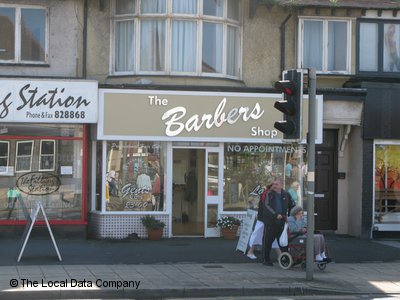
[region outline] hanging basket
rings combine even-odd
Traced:
[[[224,239],[228,240],[232,240],[236,239],[237,235],[238,227],[240,226],[236,225],[233,225],[232,229],[226,228],[221,228],[221,234]]]

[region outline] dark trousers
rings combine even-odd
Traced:
[[[278,243],[279,244],[279,238],[283,230],[284,226],[284,222],[282,219],[282,222],[276,223],[277,222],[269,223],[264,223],[264,227],[263,248],[263,253],[264,261],[270,261],[270,254],[272,246],[274,240],[277,239]],[[283,247],[279,246],[281,251],[283,252],[287,252],[287,247]]]

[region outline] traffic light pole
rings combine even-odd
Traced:
[[[316,100],[316,72],[315,68],[308,68],[309,94],[309,107],[308,130],[308,162],[307,185],[308,190],[307,203],[307,229],[306,252],[306,280],[313,280],[314,269],[314,202],[315,180],[315,142],[316,130],[315,126]]]

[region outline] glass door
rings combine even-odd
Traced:
[[[222,166],[222,150],[214,149],[206,149],[205,170],[205,176],[206,180],[205,185],[205,225],[204,231],[205,237],[219,237],[220,235],[219,229],[216,226],[220,208],[222,203],[222,178],[223,174],[221,164]]]

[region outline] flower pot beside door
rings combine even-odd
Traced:
[[[147,230],[149,240],[159,240],[162,238],[163,232],[163,228],[165,227],[165,223],[159,220],[158,220],[153,216],[148,215],[143,217],[142,217],[141,221],[144,226]]]
[[[224,239],[228,239],[232,240],[237,238],[237,232],[240,224],[240,220],[234,217],[230,216],[224,216],[226,217],[219,218],[217,221],[217,227],[220,227],[221,231],[221,234]]]
[[[228,228],[221,228],[221,234],[223,238],[228,240],[232,240],[236,239],[237,235],[238,227],[240,226],[236,225],[233,225],[232,229]]]

